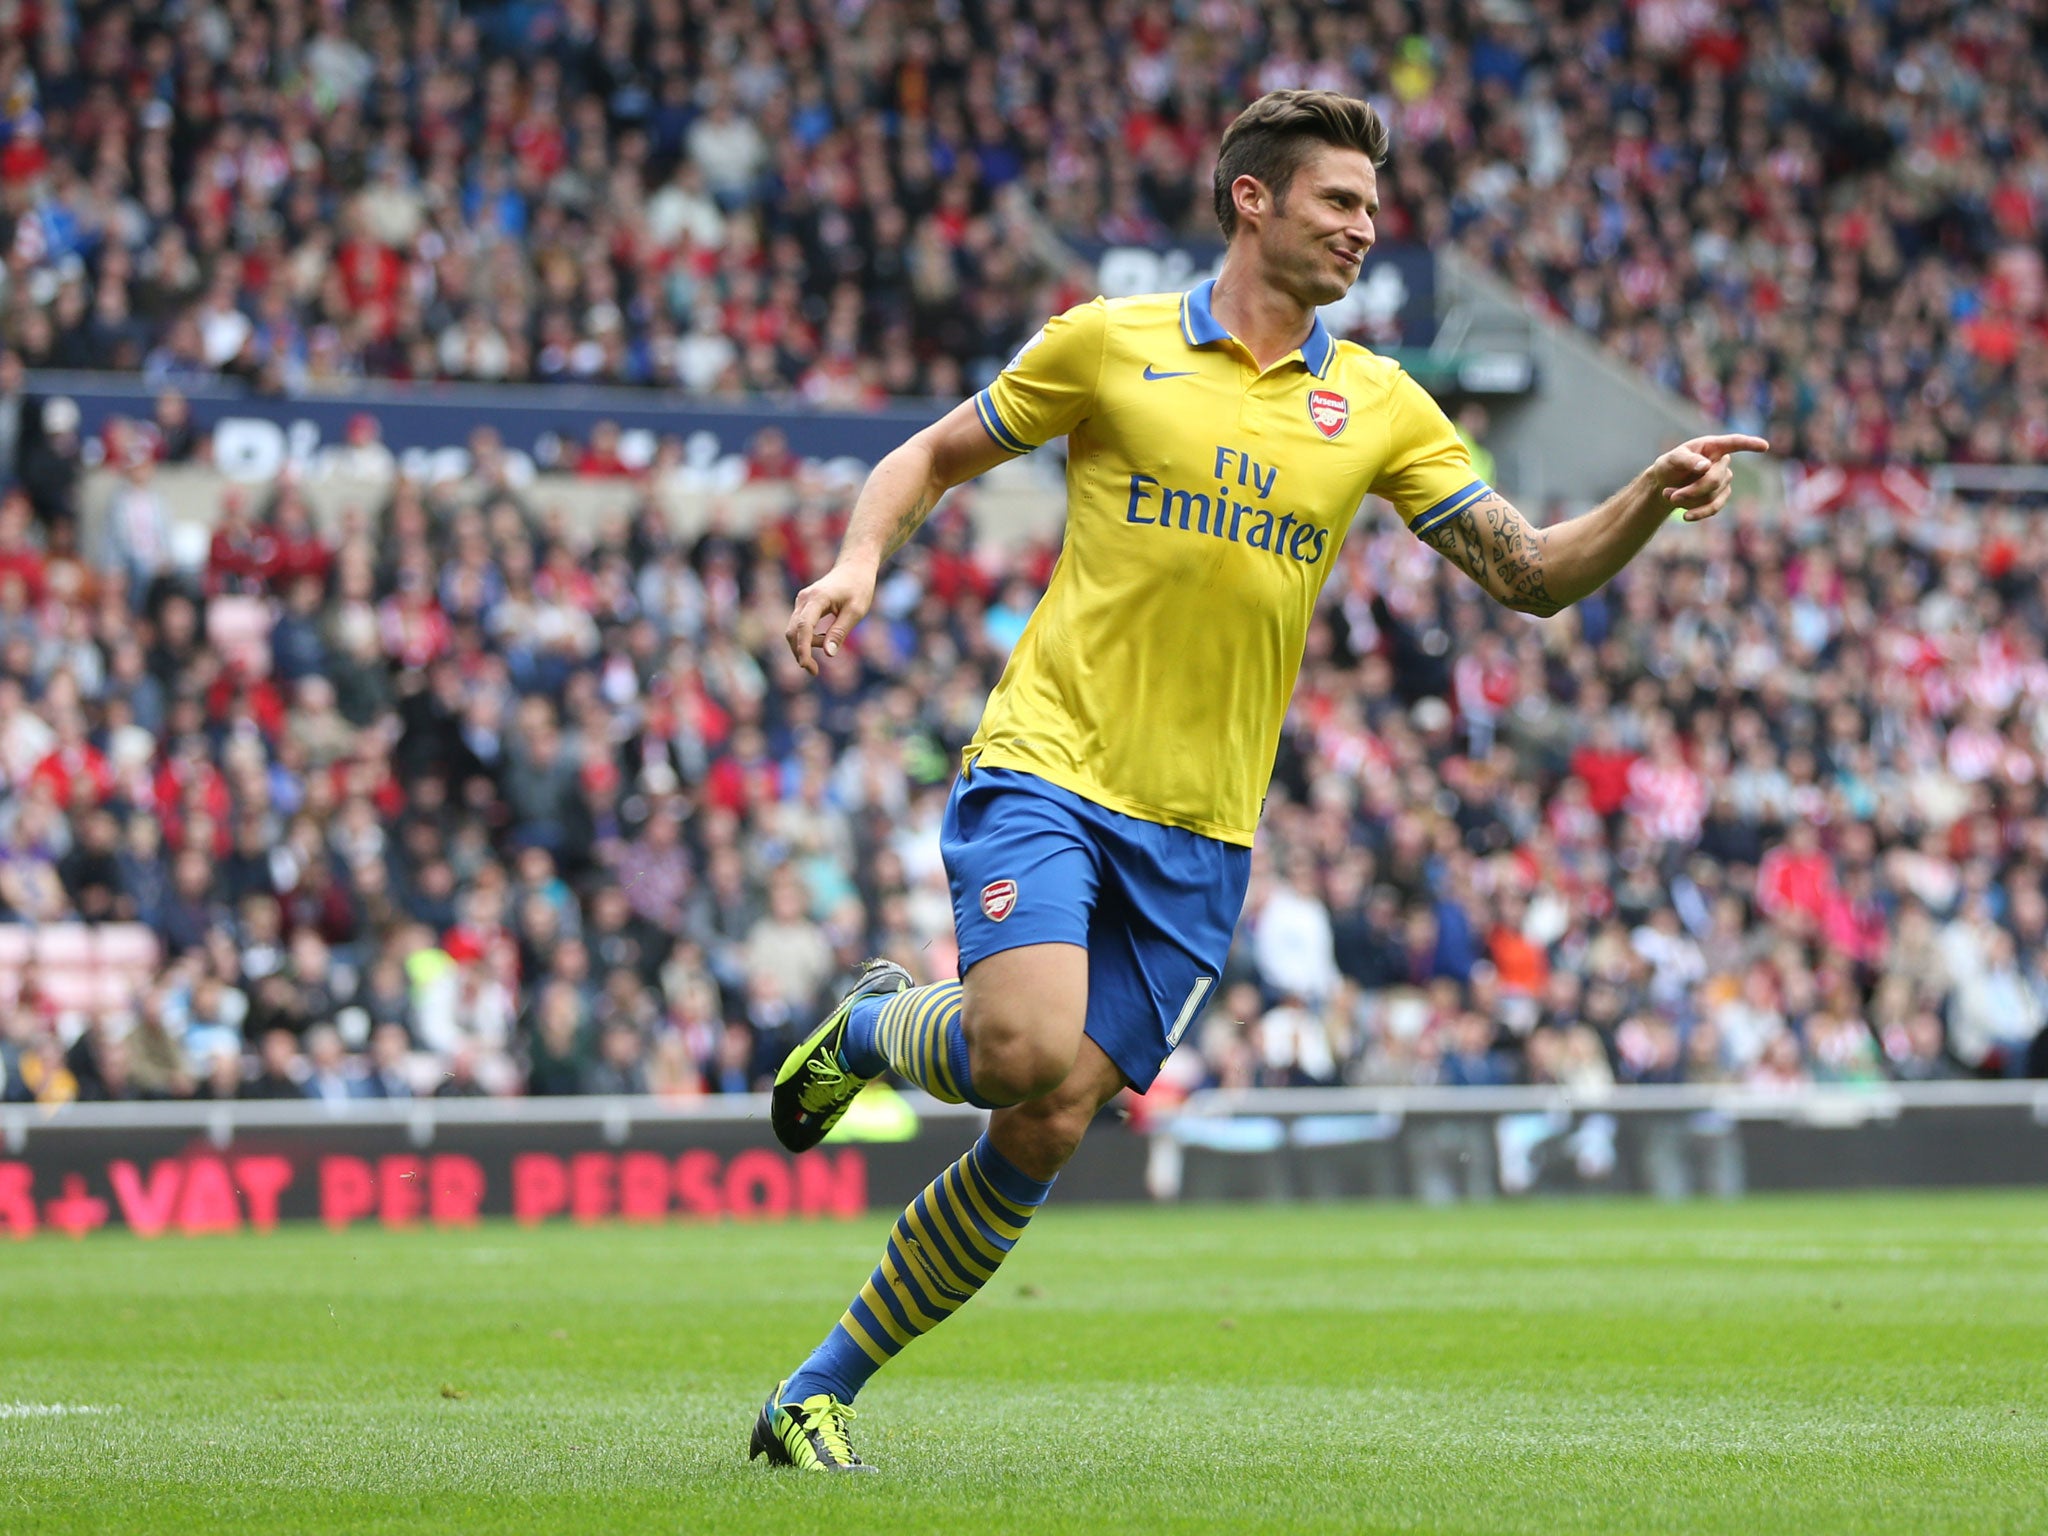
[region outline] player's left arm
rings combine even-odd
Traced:
[[[1619,492],[1586,514],[1543,529],[1534,528],[1517,508],[1490,487],[1448,518],[1434,521],[1418,535],[1508,608],[1548,617],[1596,591],[1628,564],[1677,508],[1688,523],[1712,517],[1727,503],[1732,491],[1734,454],[1769,450],[1766,440],[1741,433],[1694,438],[1663,455]]]

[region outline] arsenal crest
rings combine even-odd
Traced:
[[[1313,388],[1307,398],[1309,416],[1318,431],[1328,439],[1333,439],[1341,433],[1348,421],[1349,405],[1347,398],[1333,391]]]
[[[1013,911],[1016,904],[1018,888],[1014,880],[1004,879],[992,882],[984,887],[980,894],[980,905],[986,917],[995,922],[1001,922]]]

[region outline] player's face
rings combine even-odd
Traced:
[[[1380,207],[1375,169],[1367,156],[1358,151],[1327,145],[1318,147],[1298,169],[1284,198],[1261,224],[1259,245],[1271,280],[1290,295],[1316,307],[1337,301],[1350,289],[1376,237],[1374,220]]]

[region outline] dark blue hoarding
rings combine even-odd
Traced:
[[[945,402],[905,402],[867,412],[827,412],[757,401],[728,406],[657,392],[570,386],[511,386],[366,384],[349,393],[283,397],[254,395],[225,384],[185,390],[197,424],[214,434],[216,462],[239,479],[263,480],[289,460],[302,461],[345,442],[352,417],[374,417],[383,443],[402,459],[462,450],[478,427],[494,429],[507,449],[545,468],[554,464],[561,443],[581,443],[600,420],[613,422],[645,452],[663,435],[681,438],[693,460],[704,462],[739,453],[765,427],[781,428],[798,457],[820,461],[850,459],[870,464],[942,413]],[[94,439],[111,416],[149,420],[158,394],[133,375],[37,373],[30,378],[30,392],[46,397],[63,394],[78,403],[84,435]]]

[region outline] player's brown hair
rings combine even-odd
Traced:
[[[1327,144],[1363,152],[1376,167],[1385,161],[1389,145],[1388,129],[1376,109],[1368,103],[1333,91],[1286,89],[1270,92],[1248,106],[1227,128],[1221,140],[1213,180],[1214,211],[1226,241],[1235,234],[1238,218],[1231,189],[1237,178],[1248,175],[1267,186],[1277,203],[1283,202],[1293,178],[1314,145]]]

